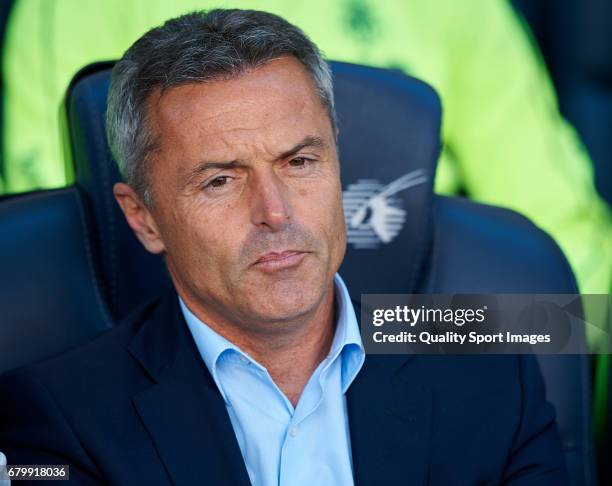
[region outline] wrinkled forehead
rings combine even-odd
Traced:
[[[232,133],[247,135],[249,131],[263,134],[268,128],[277,131],[289,130],[300,124],[314,125],[329,122],[327,112],[318,95],[313,81],[303,66],[295,58],[285,57],[276,59],[233,78],[181,85],[164,91],[158,90],[149,97],[149,119],[165,143],[177,142],[187,137],[196,136],[214,139],[222,134],[226,136]]]

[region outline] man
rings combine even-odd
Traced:
[[[354,307],[338,272],[346,243],[342,204],[331,76],[316,47],[295,27],[275,15],[255,11],[217,10],[181,16],[146,34],[129,49],[113,70],[107,117],[108,139],[126,182],[115,185],[115,196],[136,236],[151,253],[163,253],[175,290],[88,345],[42,364],[8,373],[0,381],[0,446],[11,464],[70,464],[70,478],[81,484],[342,485],[441,484],[565,484],[566,475],[552,407],[545,402],[542,379],[531,357],[364,356]]]

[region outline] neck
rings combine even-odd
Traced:
[[[204,310],[192,299],[179,293],[192,313],[223,337],[237,346],[266,368],[273,380],[295,407],[309,379],[316,368],[329,352],[335,331],[334,288],[332,284],[319,305],[310,313],[299,318],[299,322],[283,323],[276,325],[266,325],[264,329],[254,326],[235,325],[222,318],[216,318]]]
[[[319,308],[320,312],[297,329],[280,345],[275,341],[265,339],[250,346],[249,354],[267,369],[274,381],[295,407],[308,381],[317,367],[329,353],[335,331],[334,308],[333,292],[329,292],[330,298]]]

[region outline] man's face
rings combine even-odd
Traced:
[[[188,302],[213,315],[241,325],[276,325],[282,321],[288,322],[314,311],[332,291],[333,276],[343,259],[346,243],[338,160],[333,130],[327,112],[316,93],[313,82],[301,64],[294,58],[284,56],[234,79],[182,86],[151,95],[149,102],[150,123],[159,140],[159,149],[152,154],[149,170],[154,206],[150,213],[155,235],[143,243],[152,251],[164,253],[172,278],[179,292]]]

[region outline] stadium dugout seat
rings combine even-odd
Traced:
[[[566,261],[553,240],[521,216],[510,211],[433,194],[433,181],[440,142],[441,107],[436,93],[424,83],[395,72],[341,63],[332,63],[340,131],[339,144],[349,242],[341,272],[355,300],[363,293],[576,293],[575,281]],[[162,293],[170,283],[161,258],[148,255],[133,236],[112,196],[112,184],[119,179],[105,140],[103,118],[111,65],[99,64],[86,68],[74,78],[66,96],[64,137],[67,160],[75,183],[64,189],[27,194],[0,202],[0,267],[3,275],[0,294],[0,371],[49,356],[88,339],[111,326],[137,306]],[[587,355],[539,356],[549,399],[555,406],[572,485],[595,485],[591,430],[589,369]],[[378,195],[393,209],[396,225],[377,228],[372,197]]]

